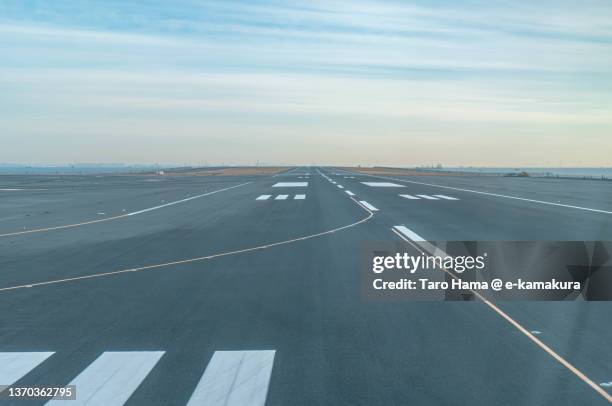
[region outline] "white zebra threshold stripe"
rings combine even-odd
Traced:
[[[434,195],[432,196],[447,200],[460,200],[457,198],[445,195]]]
[[[72,406],[83,405],[92,406],[123,405],[142,382],[163,355],[164,351],[127,351],[123,352],[105,352],[101,355],[69,383],[76,386],[76,400],[67,402]],[[46,405],[66,406],[66,400],[51,400]]]
[[[191,396],[187,406],[205,405],[214,406],[264,406],[266,401],[269,383],[274,362],[275,350],[260,350],[256,351],[215,351],[202,377]]]
[[[297,194],[294,196],[294,200],[304,200],[306,197],[306,195],[304,194]]]
[[[260,196],[255,199],[257,200],[266,200],[271,197],[271,195],[263,194],[265,195],[260,195]]]
[[[0,352],[0,385],[11,385],[24,376],[54,353],[55,352]]]

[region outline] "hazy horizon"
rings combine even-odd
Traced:
[[[447,167],[612,167],[612,3],[605,1],[494,2],[478,1],[352,2],[171,2],[152,1],[96,3],[64,0],[53,2],[4,1],[0,6],[0,161],[30,165],[83,162],[121,162],[150,165],[155,162],[218,163],[294,162],[297,166],[314,162],[332,162],[336,165],[363,165],[412,166],[441,164]]]

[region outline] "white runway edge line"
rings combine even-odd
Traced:
[[[358,202],[369,210],[374,211],[378,211],[378,209],[366,201],[364,200],[362,200]]]
[[[75,385],[77,398],[69,404],[74,405],[121,405],[126,402],[156,364],[164,353],[163,351],[137,351],[129,352],[105,352],[68,384]],[[66,406],[66,402],[62,400],[50,400],[46,405]]]
[[[265,405],[275,354],[275,350],[261,350],[257,351],[215,351],[202,377],[188,401],[187,406],[205,405],[232,406],[261,406]]]
[[[383,179],[393,180],[401,182],[436,187],[453,190],[478,194],[489,196],[498,197],[528,202],[548,205],[569,208],[593,212],[608,214],[612,214],[612,211],[565,204],[518,197],[474,190],[441,185],[407,180],[396,178],[377,175],[372,175],[363,173],[359,173],[360,175]]]
[[[339,231],[357,226],[368,221],[374,216],[374,212],[365,207],[352,197],[348,197],[369,214],[368,216],[349,224],[321,232],[291,239],[243,249],[187,259],[158,264],[148,265],[139,267],[73,277],[26,284],[0,288],[0,292],[5,292],[20,289],[30,288],[55,284],[65,283],[103,277],[115,276],[120,274],[138,272],[170,266],[195,262],[239,254],[246,253],[307,240],[334,233]]]
[[[554,359],[588,385],[599,394],[605,398],[608,402],[612,403],[612,396],[583,373],[566,360],[528,330],[501,309],[478,292],[470,289],[473,294],[486,305],[547,353]],[[427,242],[422,243],[417,240],[414,240],[395,230],[399,226],[395,226],[391,230],[405,241],[412,245],[416,250],[425,255],[437,255],[446,256],[446,253]],[[447,269],[443,268],[442,270],[453,278],[459,280],[455,274]],[[423,249],[422,244],[428,247],[428,249]]]
[[[116,216],[82,222],[65,225],[42,228],[0,234],[0,237],[4,237],[16,235],[33,233],[64,229],[77,227],[92,224],[114,220],[140,214],[165,207],[181,203],[206,196],[212,195],[221,192],[240,187],[251,183],[253,182],[246,182],[241,184],[221,189],[216,190],[184,199],[172,202],[162,205],[134,212],[127,213]]]
[[[11,385],[24,376],[54,353],[55,352],[0,352],[0,385]]]

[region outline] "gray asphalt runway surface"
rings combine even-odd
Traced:
[[[390,228],[401,225],[427,240],[612,240],[612,187],[608,182],[490,177],[421,177],[375,176],[334,168],[301,168],[264,176],[0,176],[0,383],[19,387],[76,384],[77,400],[57,404],[199,405],[271,405],[587,405],[610,404],[603,394],[612,394],[612,304],[576,302],[510,302],[497,304],[514,322],[533,334],[571,366],[563,365],[512,323],[481,302],[365,302],[360,295],[359,249],[364,241],[401,241]],[[20,400],[3,398],[0,404],[45,404],[46,400]],[[397,187],[365,182],[390,182]]]

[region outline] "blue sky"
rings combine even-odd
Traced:
[[[272,1],[217,2],[187,1],[1,1],[0,5],[0,162],[36,163],[91,162],[172,163],[304,163],[414,165],[425,164],[500,166],[612,166],[612,1],[551,1],[280,2]]]

